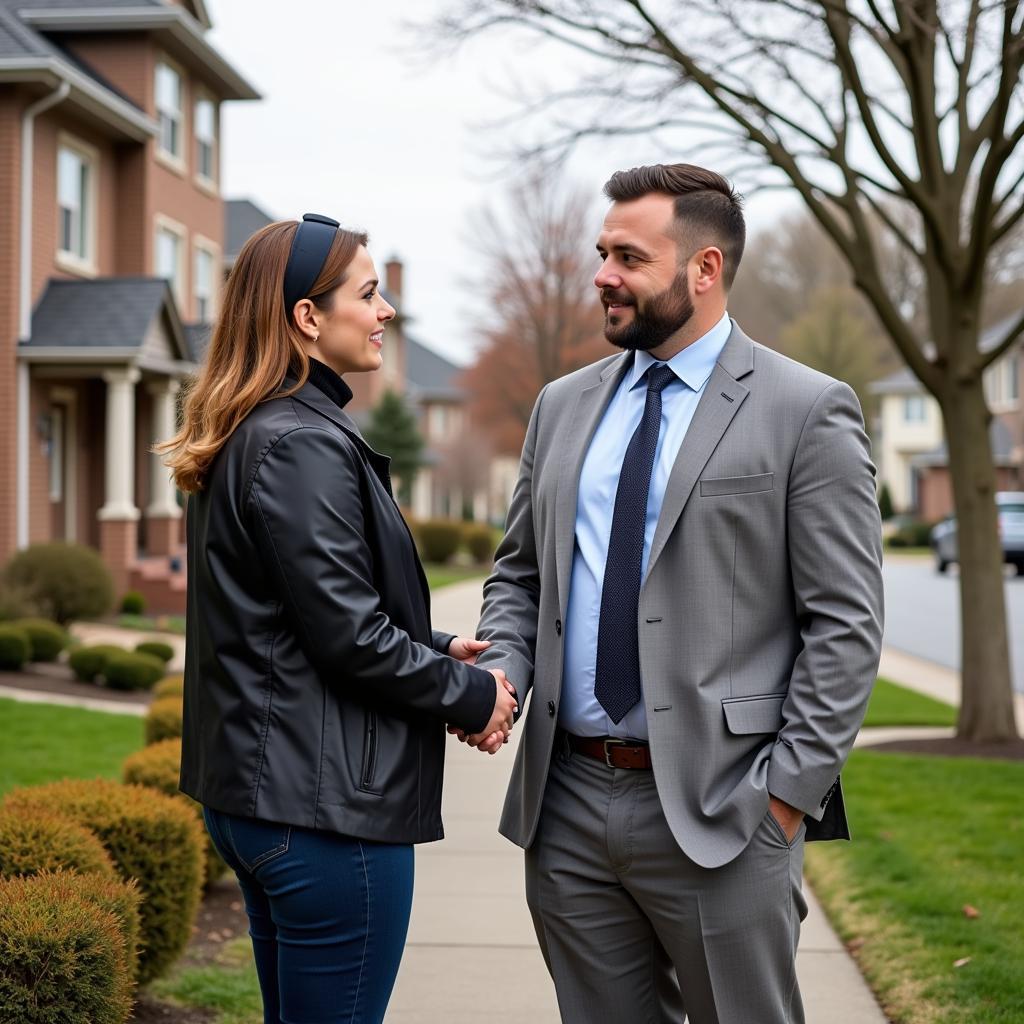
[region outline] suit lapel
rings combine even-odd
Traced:
[[[707,384],[681,446],[669,478],[648,561],[647,579],[650,574],[688,500],[698,478],[749,392],[749,388],[738,380],[753,371],[753,344],[733,321],[733,329]]]
[[[632,363],[632,355],[628,353],[614,359],[608,363],[597,381],[580,391],[563,435],[565,442],[558,476],[555,513],[555,536],[556,574],[560,608],[564,611],[568,597],[572,558],[575,542],[576,513],[579,481],[583,463],[594,434],[626,370]]]

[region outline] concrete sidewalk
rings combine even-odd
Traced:
[[[387,1018],[388,1024],[433,1024],[440,1019],[453,1024],[468,1024],[484,1018],[502,1024],[556,1024],[559,1020],[553,989],[537,947],[525,900],[522,852],[497,834],[497,823],[514,752],[513,744],[492,758],[452,742],[449,747],[444,796],[446,841],[418,848],[416,889],[409,942]],[[812,893],[807,893],[812,910],[803,928],[797,967],[809,1024],[885,1024],[886,1020],[853,962],[826,921]],[[480,583],[471,582],[444,588],[433,597],[433,619],[437,628],[473,635],[481,602]]]

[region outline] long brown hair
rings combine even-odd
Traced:
[[[298,222],[273,222],[246,241],[227,279],[222,304],[203,367],[184,401],[183,424],[176,436],[153,447],[164,456],[179,489],[191,493],[202,489],[211,462],[237,427],[258,404],[279,391],[289,370],[298,377],[298,383],[288,394],[300,388],[308,376],[309,362],[302,336],[284,305],[283,278]],[[347,268],[368,236],[339,228],[322,270],[307,297],[325,313],[332,308],[334,290],[345,281]]]

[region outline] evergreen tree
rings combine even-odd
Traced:
[[[364,430],[365,439],[377,451],[390,457],[395,489],[401,503],[407,505],[411,502],[412,487],[416,474],[423,463],[424,440],[418,429],[415,416],[399,393],[388,390],[371,412],[369,421]]]

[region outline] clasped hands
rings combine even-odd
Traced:
[[[460,741],[489,754],[495,754],[507,740],[513,726],[514,717],[518,710],[518,700],[515,689],[501,669],[487,669],[495,681],[496,695],[494,708],[489,721],[482,731],[471,735],[453,725],[446,727],[449,733],[458,737]],[[449,645],[448,656],[468,664],[475,664],[478,655],[491,645],[487,642],[457,636]]]

